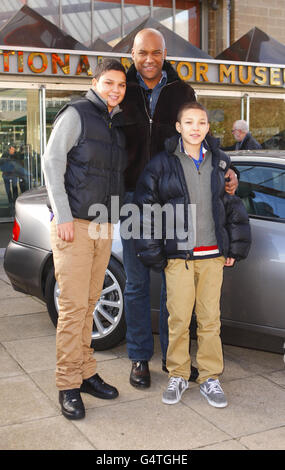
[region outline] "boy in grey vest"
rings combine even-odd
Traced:
[[[68,104],[58,115],[43,158],[44,173],[52,211],[51,240],[56,279],[60,289],[56,347],[57,356],[56,375],[56,384],[59,391],[59,400],[63,415],[69,419],[81,419],[86,415],[80,392],[85,392],[102,399],[113,399],[119,395],[116,388],[104,382],[96,372],[96,361],[93,355],[94,351],[90,346],[93,322],[93,313],[96,303],[100,296],[111,251],[112,239],[111,211],[107,210],[106,218],[97,224],[89,224],[95,214],[89,211],[96,204],[104,204],[108,210],[112,194],[122,199],[124,191],[123,176],[127,161],[124,145],[124,136],[120,128],[122,124],[119,104],[124,98],[126,87],[126,75],[122,64],[113,59],[108,59],[96,67],[91,88],[83,99]]]

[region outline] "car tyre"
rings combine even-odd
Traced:
[[[116,346],[125,338],[126,328],[123,300],[123,294],[126,280],[124,271],[122,265],[115,259],[111,257],[108,267],[106,271],[102,293],[94,311],[94,315],[93,328],[91,342],[91,347],[97,350],[106,350]],[[54,267],[51,266],[46,277],[45,288],[45,295],[48,312],[51,320],[55,327],[57,326],[58,316],[58,307],[57,300],[59,293],[54,273]]]

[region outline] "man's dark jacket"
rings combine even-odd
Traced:
[[[187,245],[188,237],[183,240],[179,239],[175,230],[173,239],[165,239],[165,218],[162,227],[163,238],[155,239],[154,217],[152,218],[148,232],[152,235],[148,238],[142,238],[142,231],[145,221],[143,217],[143,205],[159,204],[163,206],[168,203],[173,207],[174,219],[176,221],[176,209],[178,204],[182,204],[184,208],[185,233],[188,233],[188,205],[191,204],[183,169],[179,159],[174,153],[178,143],[178,137],[174,136],[165,143],[166,150],[153,158],[146,167],[138,182],[135,194],[134,201],[140,208],[141,222],[141,239],[135,241],[135,245],[138,256],[145,266],[151,267],[155,270],[160,271],[167,265],[167,258],[194,259],[193,250],[187,249],[178,249],[178,242]],[[248,217],[245,207],[239,197],[230,195],[225,192],[224,176],[230,164],[230,159],[224,152],[219,149],[217,139],[208,135],[204,146],[212,152],[212,167],[211,182],[213,215],[217,242],[220,253],[226,257],[232,257],[238,260],[245,258],[249,252],[251,238]]]
[[[126,138],[126,144],[128,156],[128,163],[125,175],[125,183],[127,191],[134,191],[139,176],[150,159],[164,149],[164,143],[166,139],[176,134],[175,124],[178,111],[183,102],[196,100],[194,91],[190,85],[180,79],[178,75],[169,62],[165,61],[162,69],[167,72],[167,83],[162,89],[158,99],[153,117],[151,119],[144,88],[139,85],[136,68],[132,65],[127,74],[127,88],[126,95],[121,105],[125,115],[125,120],[124,131]]]
[[[249,150],[262,149],[262,147],[251,134],[252,133],[248,132],[243,140],[240,148],[238,149],[241,150]],[[228,147],[223,147],[223,150],[228,151],[232,150],[236,150],[236,144],[233,145]]]
[[[80,115],[81,121],[81,134],[78,144],[71,149],[67,156],[67,166],[65,176],[65,186],[71,210],[73,217],[82,219],[93,220],[96,213],[89,213],[90,207],[94,204],[102,204],[108,208],[108,220],[100,220],[104,222],[111,221],[111,196],[120,196],[120,207],[123,203],[124,189],[124,173],[127,162],[124,134],[121,129],[123,119],[121,111],[111,118],[106,105],[93,91],[89,90],[84,98],[67,104],[60,112],[68,106],[74,107]],[[112,219],[114,223],[118,221]]]

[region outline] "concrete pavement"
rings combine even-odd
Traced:
[[[162,392],[167,384],[167,374],[161,371],[161,362],[158,337],[155,336],[156,353],[150,364],[152,376],[152,387],[144,391],[134,389],[129,383],[130,362],[127,357],[125,344],[108,351],[96,353],[99,375],[119,389],[120,395],[115,401],[106,401],[82,394],[86,409],[86,419],[77,422],[66,420],[61,414],[58,402],[58,393],[54,384],[55,352],[55,330],[50,320],[44,303],[36,299],[14,291],[11,287],[3,269],[3,259],[0,258],[0,392],[1,400],[0,423],[0,450],[58,450],[131,450],[180,450],[202,449],[234,450],[257,449],[285,449],[285,366],[282,355],[224,345],[225,369],[221,381],[229,403],[226,409],[217,409],[210,407],[199,392],[198,385],[192,383],[179,404],[170,406],[164,405],[161,401]],[[193,353],[196,346],[193,341]]]

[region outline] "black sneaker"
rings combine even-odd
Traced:
[[[189,379],[189,381],[194,382],[196,382],[197,379],[199,374],[197,368],[191,365],[191,371]],[[166,361],[162,359],[162,369],[163,371],[168,373],[168,370],[166,366]]]
[[[71,389],[67,390],[59,391],[59,402],[61,406],[62,413],[67,419],[74,420],[81,419],[85,417],[85,408],[81,398],[79,388],[74,388],[76,389]]]

